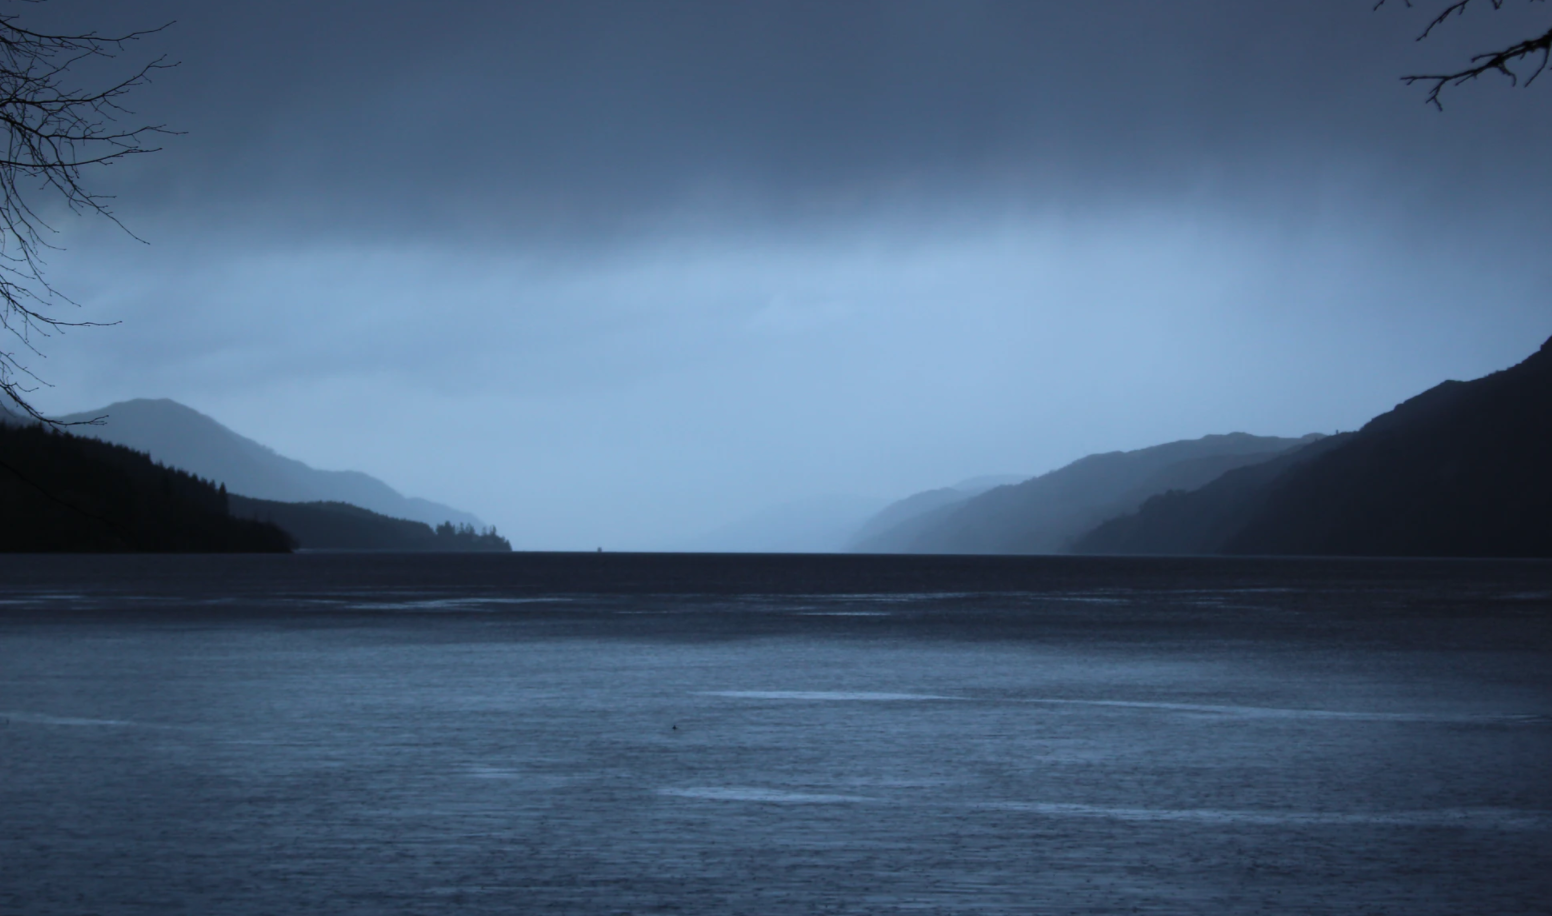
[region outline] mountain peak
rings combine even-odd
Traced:
[[[73,427],[75,433],[119,444],[150,454],[155,460],[225,484],[231,492],[250,497],[287,502],[337,501],[349,503],[384,515],[424,522],[433,526],[447,521],[483,529],[484,523],[472,514],[422,499],[406,497],[382,481],[360,471],[329,471],[316,469],[239,434],[204,413],[169,398],[137,398],[113,403],[99,410],[79,413],[60,418],[67,422],[82,422],[105,416],[103,424]]]

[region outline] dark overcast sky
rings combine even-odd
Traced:
[[[1379,169],[1432,204],[1520,196],[1539,174],[1548,133],[1542,101],[1474,86],[1450,94],[1450,117],[1440,119],[1394,76],[1454,63],[1546,14],[1531,4],[1470,17],[1418,45],[1423,9],[1371,9],[1364,0],[1108,2],[843,2],[391,3],[90,3],[55,0],[49,12],[104,30],[168,21],[177,24],[145,44],[182,62],[136,100],[141,113],[189,133],[135,170],[160,203],[192,216],[187,203],[232,205],[247,222],[256,203],[271,220],[339,232],[561,232],[654,231],[656,214],[692,207],[748,219],[830,218],[908,199],[913,205],[1015,195],[1021,202],[1081,204],[1089,197],[1207,193],[1276,197],[1348,169]]]
[[[1397,76],[1451,65],[1545,24],[1546,3],[1482,8],[1417,44],[1432,3],[1371,9],[1370,0],[1248,0],[949,2],[83,2],[52,0],[34,20],[102,31],[176,23],[125,54],[127,61],[162,52],[181,63],[133,98],[139,115],[181,131],[163,149],[98,176],[146,247],[87,221],[66,224],[54,276],[93,318],[125,323],[53,344],[44,404],[75,410],[130,396],[174,396],[304,461],[373,471],[406,491],[462,504],[498,522],[521,546],[665,546],[762,505],[829,493],[889,497],[987,472],[1040,472],[1089,452],[1237,429],[1287,435],[1349,427],[1443,377],[1477,375],[1521,358],[1552,331],[1547,295],[1552,83],[1515,91],[1497,78],[1446,92],[1442,114]]]

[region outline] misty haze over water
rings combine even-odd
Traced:
[[[1542,913],[1552,893],[1551,567],[1546,562],[561,555],[446,556],[0,557],[8,592],[0,611],[0,800],[9,840],[0,864],[0,911],[34,913],[682,912],[687,913],[1096,912],[1215,913]]]

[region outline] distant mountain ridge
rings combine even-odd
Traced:
[[[424,499],[403,496],[384,482],[359,471],[320,471],[238,434],[208,416],[170,399],[135,399],[59,418],[65,422],[82,422],[105,416],[104,424],[72,426],[73,433],[119,444],[150,454],[152,459],[225,484],[229,491],[258,499],[292,502],[347,502],[383,515],[435,525],[446,522],[483,529],[486,525],[475,515]]]
[[[1134,510],[1151,496],[1171,490],[1201,487],[1229,470],[1268,461],[1285,452],[1319,440],[1318,433],[1298,439],[1234,433],[1174,442],[1128,452],[1112,452],[1087,456],[1057,470],[1016,484],[996,487],[962,500],[945,491],[927,491],[890,506],[871,522],[851,547],[858,552],[974,553],[1067,553],[1075,540],[1106,519]]]
[[[1273,464],[1232,473],[1192,493],[1169,493],[1148,501],[1136,513],[1111,520],[1084,537],[1076,547],[1086,553],[1552,557],[1552,342],[1550,338],[1537,352],[1515,366],[1469,382],[1448,381],[1406,401],[1351,434],[1318,443]]]
[[[952,486],[919,492],[890,504],[867,520],[849,541],[848,549],[861,552],[870,552],[866,546],[876,541],[905,541],[905,532],[915,532],[931,518],[938,517],[946,511],[996,487],[1016,484],[1028,478],[1014,475],[987,475],[963,481]]]

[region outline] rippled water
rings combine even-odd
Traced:
[[[1006,913],[1546,913],[1552,895],[1552,564],[582,557],[506,557],[0,558],[0,913]]]

